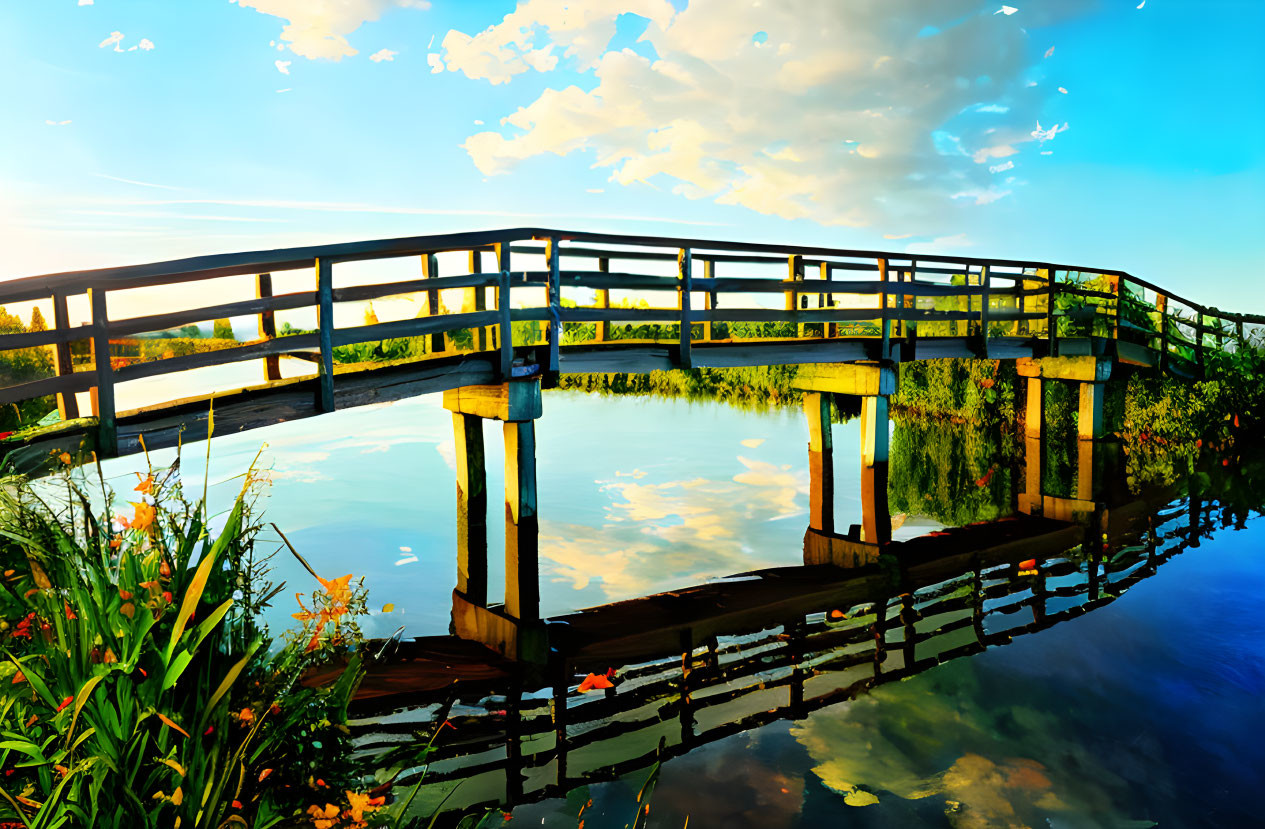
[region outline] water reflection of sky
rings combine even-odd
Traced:
[[[802,541],[808,518],[807,427],[799,410],[757,413],[717,404],[548,392],[544,417],[537,422],[542,612],[550,614],[684,586],[760,567],[802,564]],[[376,614],[365,628],[369,635],[387,634],[403,623],[411,634],[446,633],[455,571],[455,490],[451,417],[435,395],[353,410],[215,439],[211,464],[212,498],[223,508],[239,486],[228,479],[244,470],[262,443],[268,443],[263,462],[273,468],[265,511],[323,576],[364,575],[373,607],[396,606],[389,619]],[[503,445],[500,423],[485,423],[488,474],[490,591],[494,601],[503,585]],[[838,526],[861,521],[857,477],[859,430],[853,423],[835,425]],[[275,574],[288,582],[288,592],[311,589],[310,580],[287,554],[276,557]],[[191,443],[185,449],[186,477],[199,481],[206,443]],[[109,461],[106,473],[122,476],[144,464],[138,456]],[[285,623],[292,608],[281,598],[271,620]],[[154,452],[155,463],[169,463],[173,452]]]
[[[1168,562],[1113,604],[973,657],[956,660],[791,723],[780,722],[705,745],[664,765],[652,800],[651,827],[721,827],[955,827],[959,829],[1048,826],[1055,829],[1259,826],[1259,784],[1265,769],[1265,705],[1265,617],[1258,609],[1265,586],[1265,563],[1257,553],[1265,542],[1265,530],[1258,521],[1239,533],[1226,530]],[[645,769],[614,783],[589,787],[588,826],[621,826],[628,821]],[[556,800],[515,809],[514,824],[574,827],[575,807]]]
[[[969,659],[957,660],[790,724],[782,722],[712,743],[666,764],[654,801],[651,826],[738,827],[823,826],[848,821],[867,826],[1049,827],[1248,826],[1257,816],[1247,810],[1264,771],[1265,616],[1258,612],[1265,581],[1260,524],[1242,532],[1224,531],[1172,560],[1113,604]],[[694,583],[757,567],[801,562],[807,503],[806,427],[799,411],[755,413],[720,405],[551,392],[538,425],[543,611],[548,614]],[[455,502],[450,417],[433,397],[340,413],[216,440],[212,462],[213,498],[222,508],[238,488],[234,480],[266,440],[273,473],[266,510],[321,573],[364,575],[375,609],[392,602],[396,611],[372,616],[366,632],[380,636],[405,623],[411,633],[442,633],[447,629],[454,565]],[[856,424],[835,425],[838,526],[858,522]],[[502,583],[502,445],[497,424],[487,424],[492,590]],[[626,824],[643,773],[589,789],[588,827]],[[574,827],[575,805],[552,801],[515,809],[515,824]],[[276,571],[293,589],[309,590],[308,577],[286,556],[277,557]],[[186,450],[189,480],[200,480],[202,443]],[[143,462],[134,456],[107,464],[120,481]],[[288,624],[288,592],[272,618]]]

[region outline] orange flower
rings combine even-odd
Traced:
[[[55,712],[59,713],[63,710],[70,705],[73,700],[73,696],[66,696],[57,708]]]
[[[62,452],[58,457],[63,464],[68,466],[72,463],[72,459],[71,455],[67,452]]]
[[[351,600],[351,590],[349,586],[350,581],[353,577],[352,573],[332,581],[328,581],[319,577],[318,579],[327,592],[331,600],[337,605],[345,605]]]
[[[240,722],[245,725],[249,724],[254,721],[255,717],[254,712],[249,708],[243,708],[238,716]]]
[[[38,715],[32,714],[30,718],[25,722],[25,727],[28,728],[35,723],[38,719]]]
[[[151,494],[154,481],[153,475],[149,473],[133,490],[144,494]],[[140,474],[138,471],[137,475],[140,480]]]
[[[349,804],[348,815],[354,821],[359,823],[364,821],[364,813],[375,811],[385,803],[385,798],[381,796],[377,797],[370,797],[370,795],[346,791],[345,794]]]
[[[74,620],[78,618],[70,606],[67,601],[65,604],[65,612],[67,620]]]
[[[261,782],[267,778],[273,771],[273,769],[269,768],[263,770],[258,777],[258,781]]]
[[[122,542],[121,538],[116,537],[111,539],[108,546],[112,549],[118,549]]]
[[[241,810],[242,806],[241,802],[237,800],[233,800],[230,806],[234,809]]]
[[[143,531],[147,530],[153,523],[155,519],[155,511],[154,507],[143,502],[133,502],[134,512],[134,516],[130,525],[130,529]]]
[[[132,597],[132,593],[124,589],[120,588],[119,591],[120,598],[123,600],[130,600]]]
[[[14,676],[11,684],[19,684],[26,681],[24,674],[20,671],[14,674]]]

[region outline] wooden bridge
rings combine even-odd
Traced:
[[[518,228],[201,257],[150,264],[30,277],[0,283],[0,304],[51,303],[52,328],[0,335],[0,353],[47,347],[55,352],[53,375],[0,388],[0,405],[55,397],[61,423],[9,439],[42,450],[73,447],[85,438],[100,457],[139,451],[142,433],[150,446],[173,445],[184,427],[197,436],[213,396],[219,433],[234,432],[338,409],[455,388],[501,383],[539,368],[547,382],[562,373],[924,359],[938,357],[1032,358],[1080,355],[1197,375],[1211,351],[1243,342],[1245,324],[1265,323],[1265,318],[1208,309],[1121,271],[1049,263]],[[262,362],[264,382],[125,410],[116,408],[116,387],[133,381],[244,361]],[[218,319],[257,317],[259,337],[251,342],[218,341],[214,350],[148,359],[110,356],[139,335]],[[193,285],[228,293],[226,277],[254,276],[255,295],[216,304],[127,317],[111,312],[111,298],[174,296],[160,288]],[[334,325],[335,307],[409,294],[424,296],[423,312],[414,318],[345,327]],[[419,276],[387,283],[345,284],[338,273],[354,262],[419,258]],[[419,344],[409,359],[339,364],[348,347],[404,338]],[[315,313],[314,329],[278,337],[278,313]],[[272,285],[290,272],[306,273],[309,289],[276,294]],[[281,380],[281,359],[307,360],[309,376]],[[91,409],[81,417],[75,394],[89,392]],[[669,296],[666,307],[650,307],[638,297]],[[71,310],[83,307],[89,317],[72,326]],[[89,349],[88,361],[71,358]]]

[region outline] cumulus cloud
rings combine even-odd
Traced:
[[[114,31],[105,39],[99,43],[99,48],[104,48],[112,45],[115,47],[115,51],[122,51],[119,47],[120,42],[124,39],[124,34],[119,31]]]
[[[78,6],[88,6],[94,4],[94,0],[78,0]]]
[[[442,59],[440,55],[436,53],[428,53],[427,58],[427,63],[431,70],[431,74],[443,73],[445,67]]]
[[[385,61],[389,62],[393,61],[398,52],[383,48],[369,57],[371,61],[376,63]]]
[[[1025,85],[1034,54],[1023,28],[1007,16],[994,17],[975,0],[950,0],[930,5],[914,0],[874,4],[830,4],[798,0],[739,7],[724,0],[693,0],[679,13],[668,0],[635,0],[615,10],[600,0],[524,0],[500,22],[474,35],[452,30],[443,38],[443,66],[472,78],[499,85],[530,71],[575,70],[596,82],[546,89],[534,100],[502,118],[500,127],[471,134],[463,145],[483,175],[506,173],[534,156],[584,154],[616,184],[664,186],[689,199],[708,199],[790,219],[807,218],[826,224],[861,226],[897,217],[908,222],[932,220],[943,201],[973,190],[980,205],[1001,196],[988,193],[987,160],[1013,154],[1037,137],[1030,132],[1048,93]],[[618,16],[629,11],[648,20],[640,39],[659,57],[646,57],[646,49],[608,50]],[[1089,6],[1089,0],[1043,0],[1024,10],[1028,26],[1043,25]],[[944,153],[931,135],[950,129],[958,150]]]
[[[287,20],[279,38],[294,54],[311,59],[328,59],[336,61],[358,54],[346,38],[364,23],[376,20],[386,11],[394,7],[429,9],[430,3],[425,0],[229,0],[244,8],[252,8],[261,13]]]
[[[275,60],[274,65],[281,74],[287,75],[291,74],[289,68],[292,62],[292,61]]]

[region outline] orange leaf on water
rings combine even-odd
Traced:
[[[1037,565],[1036,559],[1029,559],[1020,562],[1018,566],[1020,570],[1032,570],[1036,569]]]

